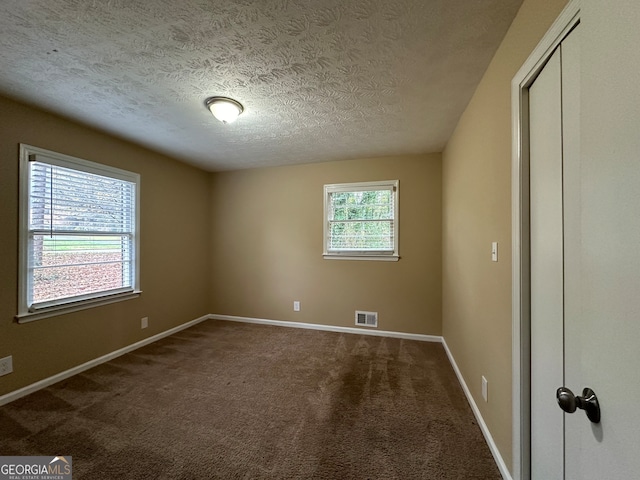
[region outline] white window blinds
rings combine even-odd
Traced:
[[[133,291],[136,283],[136,215],[137,175],[87,162],[80,164],[38,154],[30,154],[28,158],[28,205],[26,303],[29,311],[114,294]]]

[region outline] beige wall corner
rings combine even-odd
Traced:
[[[512,465],[511,313],[511,80],[566,4],[566,0],[525,0],[448,143],[443,154],[443,334],[506,464]],[[489,383],[489,401],[485,403],[481,393],[481,376],[486,376]],[[491,242],[499,242],[499,262],[491,261]]]
[[[379,312],[379,329],[421,334],[441,335],[441,155],[428,155],[379,158],[217,173],[212,178],[212,291],[211,313],[339,326],[353,327],[355,309]],[[323,260],[323,184],[396,179],[400,180],[399,249],[401,258],[398,262]],[[301,311],[293,312],[293,301],[301,301]]]
[[[14,372],[0,378],[0,396],[199,317],[208,313],[209,277],[209,174],[132,144],[43,112],[0,97],[0,358],[12,354]],[[13,317],[17,314],[18,264],[18,155],[20,142],[132,171],[141,174],[141,285],[143,292],[139,298],[19,325]],[[149,317],[149,328],[141,330],[141,317]]]

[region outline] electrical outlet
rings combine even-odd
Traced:
[[[488,383],[487,379],[483,376],[482,377],[482,396],[486,403],[487,401],[488,403]]]
[[[293,303],[293,307],[294,311],[300,311],[300,302],[298,301],[294,301]]]
[[[143,317],[141,320],[141,329],[144,329],[148,327],[148,317]]]
[[[1,359],[0,360],[0,376],[6,375],[13,372],[12,357],[13,356],[9,356]]]

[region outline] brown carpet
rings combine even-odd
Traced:
[[[497,479],[501,477],[441,344],[218,321],[206,321],[0,408],[0,455],[72,455],[75,480],[141,479]]]

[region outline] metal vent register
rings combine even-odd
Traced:
[[[355,311],[355,325],[362,326],[373,327],[377,328],[378,320],[378,312]]]

